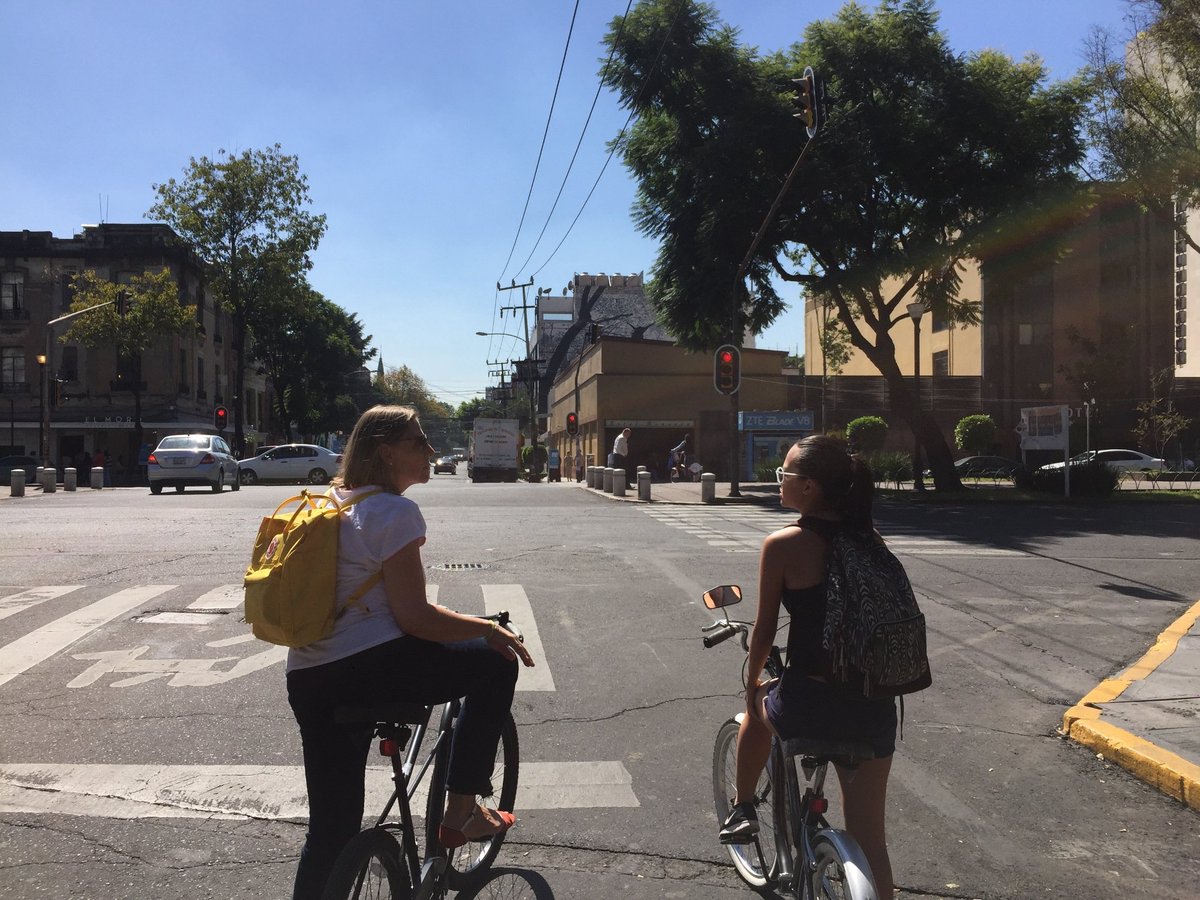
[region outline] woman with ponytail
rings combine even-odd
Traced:
[[[735,805],[720,831],[721,843],[750,843],[760,829],[754,804],[755,787],[769,756],[772,733],[784,740],[799,738],[851,742],[871,748],[875,758],[859,761],[853,769],[834,760],[843,795],[846,827],[868,857],[879,898],[892,897],[893,881],[885,834],[886,789],[898,724],[893,699],[863,699],[826,682],[822,634],[825,610],[824,583],[831,538],[839,528],[875,536],[872,514],[874,484],[871,469],[840,440],[817,434],[792,445],[778,474],[782,505],[800,512],[799,521],[766,537],[761,551],[758,612],[750,638],[747,677],[747,709],[737,741]],[[784,675],[778,681],[762,682],[761,676],[776,635],[781,604],[791,618]]]

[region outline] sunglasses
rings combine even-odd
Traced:
[[[782,467],[778,467],[775,471],[777,483],[782,484],[785,480],[786,477],[791,477],[808,478],[808,476],[804,476],[799,473],[785,471]]]
[[[424,434],[403,437],[396,439],[396,443],[408,441],[418,442],[419,445],[433,449],[428,437]]]

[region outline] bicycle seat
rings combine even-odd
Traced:
[[[391,701],[361,704],[347,704],[336,707],[334,713],[335,722],[339,724],[371,724],[382,723],[419,725],[427,722],[431,714],[432,707],[410,702]]]
[[[819,762],[828,761],[853,768],[858,762],[875,758],[876,754],[870,746],[851,740],[829,739],[804,737],[790,739],[784,742],[783,749],[787,757],[800,756],[814,758]]]

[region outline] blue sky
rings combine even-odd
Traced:
[[[529,280],[558,294],[576,272],[649,273],[656,247],[637,233],[628,216],[635,188],[615,158],[562,247],[553,253],[582,204],[625,117],[610,93],[603,91],[557,209],[536,248],[595,94],[602,58],[601,37],[626,0],[581,0],[544,153],[523,228],[517,235],[574,9],[573,0],[463,0],[456,2],[316,2],[312,0],[207,0],[201,2],[50,0],[40,3],[0,0],[0,33],[6,34],[6,134],[0,145],[0,230],[46,230],[68,237],[86,222],[141,222],[154,199],[151,184],[180,176],[190,157],[282,144],[309,177],[314,210],[328,215],[329,231],[315,255],[310,279],[316,288],[361,318],[388,366],[410,365],[442,399],[458,404],[489,385],[487,361],[523,355],[513,339],[475,337],[476,331],[521,333],[519,320],[499,317],[496,306],[516,301],[519,291],[497,296],[496,281]],[[1084,42],[1092,26],[1120,27],[1126,0],[941,0],[941,24],[959,53],[994,47],[1016,57],[1040,54],[1054,78],[1068,77],[1082,65]],[[831,16],[842,4],[833,0],[721,0],[715,4],[746,42],[769,51],[797,41],[809,20]],[[759,346],[793,351],[803,344],[802,315],[791,310],[759,338]]]

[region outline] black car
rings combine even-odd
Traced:
[[[965,457],[955,461],[954,465],[960,477],[989,477],[1012,478],[1015,474],[1025,470],[1023,464],[1018,461],[999,456],[983,455]]]

